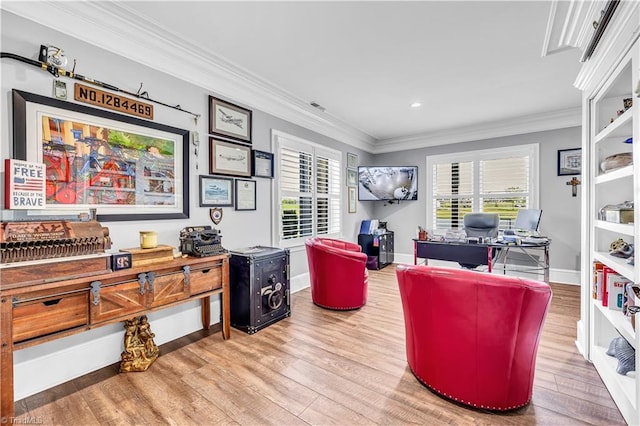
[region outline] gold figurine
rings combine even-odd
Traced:
[[[146,316],[140,316],[142,317],[129,319],[124,321],[125,334],[124,339],[124,350],[121,355],[121,359],[120,372],[146,371],[149,367],[157,358],[160,352],[152,339],[156,336],[151,330]]]

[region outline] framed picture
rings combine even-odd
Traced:
[[[199,181],[200,207],[216,207],[233,206],[234,195],[233,190],[233,178],[199,175]]]
[[[348,213],[356,213],[357,211],[357,192],[356,194],[357,188],[355,187],[348,187]]]
[[[111,112],[13,89],[13,141],[15,158],[46,164],[46,213],[50,215],[57,210],[63,212],[96,209],[98,221],[183,219],[189,217],[189,131]]]
[[[358,180],[358,178],[357,169],[347,168],[346,179],[346,185],[350,187],[353,186],[357,186]]]
[[[256,210],[256,181],[252,180],[239,179],[235,179],[235,210]]]
[[[234,176],[251,177],[251,148],[249,147],[225,141],[211,137],[210,144],[209,172],[212,174],[221,174]]]
[[[581,148],[575,148],[573,149],[558,150],[558,159],[557,172],[558,176],[573,175],[577,175],[581,174],[581,165],[582,159]]]
[[[261,177],[274,178],[274,154],[267,152],[256,150],[252,150],[252,176],[257,177]]]
[[[347,167],[350,168],[357,168],[358,164],[358,155],[356,154],[351,153],[347,153]]]
[[[252,111],[222,100],[209,95],[209,132],[212,134],[234,139],[251,144],[252,136]]]

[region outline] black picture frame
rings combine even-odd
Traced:
[[[199,175],[199,207],[219,207],[234,206],[234,193],[233,178],[217,176]]]
[[[216,135],[246,143],[250,145],[252,142],[252,111],[229,102],[209,95],[209,130],[210,134]]]
[[[115,221],[183,219],[189,218],[189,134],[187,130],[22,91],[13,88],[12,92],[13,114],[13,156],[17,159],[40,162],[54,150],[62,154],[73,153],[64,179],[52,166],[52,176],[59,175],[54,179],[48,179],[50,190],[47,206],[50,210],[73,211],[97,208],[97,220],[109,222]],[[85,166],[95,159],[113,162],[112,166],[128,167],[130,182],[124,184],[118,180],[128,178],[123,172],[116,179],[105,176],[102,182],[85,179],[82,174]],[[85,136],[83,131],[74,128],[82,125],[87,126],[93,132],[94,127],[135,136],[137,142],[124,144],[123,139],[109,133],[106,140],[93,135]],[[69,122],[72,136],[57,130],[45,140],[48,130],[43,124],[45,119],[50,123]],[[150,177],[146,175],[151,154],[157,164],[164,164],[158,175],[152,172]],[[113,188],[110,195],[113,199],[97,196],[101,185],[105,191],[110,184]],[[103,149],[111,150],[111,154],[99,153],[98,146]],[[166,204],[158,203],[155,198],[166,200]],[[145,165],[139,164],[148,153]],[[139,144],[147,143],[145,151]],[[127,155],[117,152],[127,150]],[[67,195],[61,196],[61,191],[65,191]],[[145,182],[139,185],[138,178]]]
[[[249,211],[257,209],[256,202],[257,202],[256,185],[256,181],[248,179],[235,179],[235,210],[242,211]]]
[[[269,152],[257,150],[252,150],[252,167],[251,175],[255,177],[274,178],[274,154]]]
[[[558,150],[557,157],[557,175],[561,176],[580,175],[582,168],[582,157],[581,148],[575,148],[569,149]]]

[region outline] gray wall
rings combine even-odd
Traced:
[[[580,190],[575,198],[571,196],[571,187],[565,184],[571,177],[557,175],[557,150],[581,147],[581,128],[571,128],[448,145],[384,154],[375,157],[376,165],[417,165],[419,169],[419,193],[417,201],[408,201],[390,205],[375,201],[372,213],[377,219],[388,221],[388,229],[395,231],[395,246],[397,257],[406,261],[406,255],[413,253],[411,238],[415,238],[416,230],[419,225],[425,226],[427,214],[426,191],[427,174],[426,167],[426,157],[432,155],[495,148],[525,144],[539,143],[540,208],[544,211],[539,230],[553,241],[550,247],[550,265],[553,270],[579,271],[580,245]]]
[[[159,243],[177,246],[179,230],[188,225],[211,224],[208,208],[198,207],[198,175],[208,174],[208,95],[220,96],[158,71],[100,49],[11,14],[2,10],[2,50],[35,59],[41,42],[62,47],[70,60],[77,59],[76,71],[80,74],[112,84],[130,92],[137,92],[140,81],[144,83],[143,89],[149,92],[150,97],[168,104],[179,104],[182,108],[202,115],[196,128],[192,115],[158,105],[154,106],[156,122],[190,130],[198,130],[200,137],[200,155],[196,161],[192,146],[189,153],[192,166],[189,175],[191,184],[190,197],[190,218],[185,220],[125,222],[102,222],[109,227],[115,248],[136,247],[138,242],[137,232],[143,228],[157,230]],[[272,235],[271,222],[273,192],[271,179],[257,178],[257,210],[237,212],[231,207],[224,208],[223,220],[218,227],[223,232],[223,245],[228,248],[238,248],[250,245],[270,245]],[[2,59],[2,124],[0,150],[3,158],[12,157],[12,130],[8,124],[11,118],[11,88],[52,97],[52,76],[44,71],[10,59]],[[360,150],[245,105],[253,111],[253,148],[271,152],[271,129],[276,129],[343,152],[343,161],[346,166],[346,151],[358,154],[361,162],[368,162],[372,155]],[[356,230],[358,222],[368,216],[367,208],[360,208],[356,214],[345,214],[343,219],[344,237],[353,241],[357,240]],[[298,250],[292,250],[292,272],[296,275],[306,272],[306,254],[298,255]],[[71,102],[74,80],[61,78],[66,82]],[[2,214],[4,220],[11,219],[11,213],[5,210]],[[343,194],[346,212],[347,191],[345,186]],[[227,100],[237,103],[232,97]],[[198,169],[194,168],[197,160]]]
[[[200,132],[200,154],[196,161],[192,146],[189,153],[191,166],[187,172],[190,182],[190,218],[183,220],[108,222],[100,222],[109,228],[114,250],[139,246],[138,230],[157,230],[159,243],[178,247],[178,233],[184,226],[210,224],[209,209],[198,207],[198,175],[208,174],[208,95],[221,96],[132,61],[1,10],[2,50],[35,59],[41,43],[62,47],[70,60],[77,59],[76,73],[112,84],[130,92],[136,92],[141,81],[151,98],[173,105],[178,104],[184,109],[203,115],[196,126],[191,115],[158,105],[154,106],[155,122]],[[121,325],[115,324],[16,352],[16,397],[20,398],[119,360],[122,336]],[[273,179],[257,178],[257,211],[236,211],[231,207],[225,207],[222,221],[218,227],[223,233],[223,245],[229,249],[258,245],[271,245]],[[10,59],[2,59],[0,102],[0,153],[3,159],[12,157],[12,119],[11,88],[46,96],[52,97],[53,76],[39,69]],[[271,130],[276,129],[343,152],[343,161],[346,166],[346,152],[358,153],[361,162],[371,162],[372,155],[245,105],[253,111],[253,148],[271,152]],[[199,329],[199,305],[194,302],[150,314],[158,345]],[[357,241],[357,226],[361,220],[370,216],[369,206],[359,206],[357,214],[346,214],[347,187],[342,195],[345,201],[343,222],[344,238],[353,241]],[[297,283],[298,287],[308,285],[306,254],[302,246],[291,251],[291,274],[300,278]],[[218,299],[213,297],[211,318],[217,323],[219,316]],[[13,220],[14,212],[1,210],[1,220]],[[61,78],[66,82],[71,102],[74,80]],[[0,180],[4,180],[4,162],[1,163]],[[230,96],[229,101],[239,103]]]
[[[579,198],[572,198],[564,178],[556,177],[556,149],[580,146],[580,129],[569,129],[390,154],[372,155],[245,105],[253,111],[253,148],[271,152],[271,130],[275,129],[342,151],[345,165],[347,152],[358,153],[360,164],[405,164],[418,165],[421,182],[419,201],[385,206],[381,203],[358,203],[356,214],[347,214],[347,191],[344,187],[343,238],[356,242],[360,221],[368,217],[389,221],[388,227],[396,232],[396,250],[401,258],[408,259],[412,253],[411,242],[417,226],[426,221],[425,182],[425,159],[428,155],[535,142],[540,143],[541,163],[541,206],[544,210],[542,229],[552,240],[552,267],[578,270],[579,213]],[[9,52],[36,59],[40,43],[62,47],[71,60],[77,59],[76,71],[80,74],[110,83],[130,92],[136,92],[141,81],[150,97],[170,104],[177,104],[202,116],[196,127],[192,116],[169,108],[155,105],[155,122],[199,132],[201,141],[200,154],[197,160],[190,148],[190,218],[185,220],[115,222],[101,223],[109,228],[115,250],[138,246],[138,230],[158,230],[158,242],[178,246],[178,233],[184,226],[210,224],[209,209],[198,207],[198,174],[208,174],[208,95],[222,96],[142,65],[6,12],[0,9],[2,52]],[[21,398],[119,360],[122,341],[121,325],[115,324],[20,351],[15,357],[16,397]],[[273,180],[257,178],[257,210],[238,212],[224,207],[224,216],[219,228],[223,233],[223,245],[230,249],[260,244],[272,245]],[[0,153],[3,159],[12,157],[11,88],[52,97],[52,76],[42,70],[8,59],[3,59],[1,64],[0,119]],[[152,313],[150,317],[156,336],[156,343],[160,344],[197,330],[200,316],[199,306],[195,302]],[[305,284],[307,268],[304,248],[292,249],[291,271],[300,286]],[[217,319],[219,313],[218,300],[212,300],[212,318]],[[14,217],[11,211],[2,210],[2,220],[10,220]],[[73,80],[63,78],[72,93]],[[237,103],[231,95],[227,100]]]

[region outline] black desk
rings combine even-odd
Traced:
[[[550,241],[535,244],[523,243],[519,245],[496,243],[482,243],[473,244],[458,242],[421,241],[414,238],[414,265],[419,258],[449,261],[465,264],[487,265],[488,272],[492,272],[494,266],[498,263],[502,263],[503,272],[505,275],[507,270],[531,273],[542,271],[544,275],[544,281],[549,283],[549,249]],[[532,267],[522,266],[526,269],[514,269],[507,265],[508,255],[511,250],[522,251],[536,264]],[[543,250],[543,259],[539,260],[532,256],[530,250]],[[493,253],[497,254],[494,259]]]

